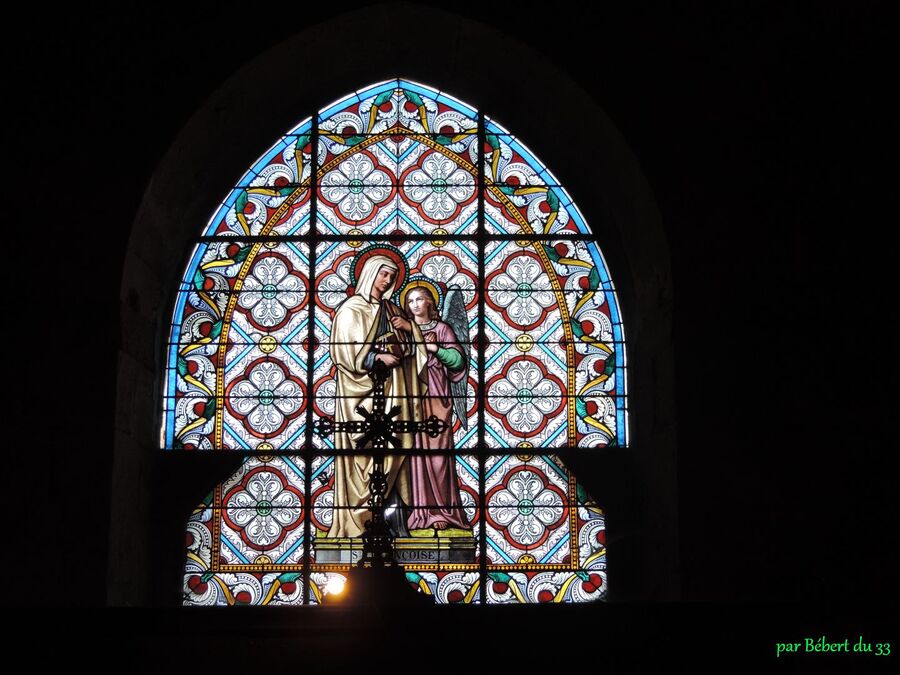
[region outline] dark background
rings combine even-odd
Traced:
[[[647,622],[648,635],[666,625],[687,636],[690,615],[721,644],[715,615],[739,622],[733,633],[756,648],[793,635],[873,627],[896,600],[897,541],[892,401],[897,384],[893,248],[896,166],[886,143],[895,118],[886,96],[896,84],[886,3],[689,2],[678,6],[601,2],[589,11],[563,1],[539,5],[501,2],[444,5],[519,38],[568,74],[599,102],[635,153],[657,199],[670,249],[674,285],[680,552],[683,600],[705,603],[650,609],[632,620]],[[242,64],[309,25],[366,2],[336,6],[226,5],[160,8],[118,6],[36,13],[27,21],[8,24],[5,103],[13,153],[6,274],[8,313],[4,328],[15,373],[7,383],[7,428],[12,428],[7,560],[15,569],[4,598],[9,605],[95,607],[105,602],[119,295],[124,253],[134,215],[157,163],[195,109]],[[109,615],[80,610],[98,623]],[[776,615],[786,626],[766,628]]]

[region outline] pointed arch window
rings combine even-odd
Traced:
[[[524,144],[495,120],[437,89],[401,79],[374,84],[331,104],[284,135],[238,181],[199,236],[178,289],[167,350],[160,440],[167,451],[230,451],[246,455],[239,469],[213,489],[188,518],[184,604],[317,604],[328,598],[359,554],[368,456],[354,446],[366,430],[328,432],[322,421],[361,421],[372,408],[372,370],[384,367],[388,410],[396,405],[396,454],[386,469],[396,550],[410,584],[440,603],[583,602],[605,598],[607,586],[604,512],[562,462],[568,451],[628,444],[624,335],[613,284],[592,232],[567,192]],[[412,429],[431,417],[445,424],[443,431]],[[390,277],[377,289],[379,272]]]

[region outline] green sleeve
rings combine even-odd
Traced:
[[[436,355],[441,363],[451,370],[460,370],[463,366],[465,362],[464,358],[457,349],[439,347]]]

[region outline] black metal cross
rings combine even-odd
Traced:
[[[400,448],[402,441],[396,434],[424,432],[431,437],[436,437],[447,428],[447,423],[433,415],[424,420],[395,420],[401,409],[397,404],[387,413],[384,386],[390,370],[378,361],[370,374],[374,384],[372,410],[368,411],[358,404],[355,409],[364,419],[360,421],[346,421],[337,423],[331,418],[322,418],[314,424],[315,431],[322,436],[328,436],[335,432],[360,433],[364,434],[355,443],[356,451],[370,450],[373,458],[373,470],[369,477],[370,496],[368,503],[373,518],[365,523],[366,530],[362,535],[363,551],[358,566],[393,566],[393,537],[390,532],[385,517],[385,497],[387,477],[384,472],[384,460],[387,447]]]

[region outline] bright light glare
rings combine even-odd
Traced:
[[[338,595],[342,593],[345,587],[345,579],[342,577],[331,577],[324,587],[327,594],[334,595]]]
[[[390,505],[392,506],[387,507],[384,512],[384,516],[387,517],[394,513],[396,510],[396,506],[394,505]]]

